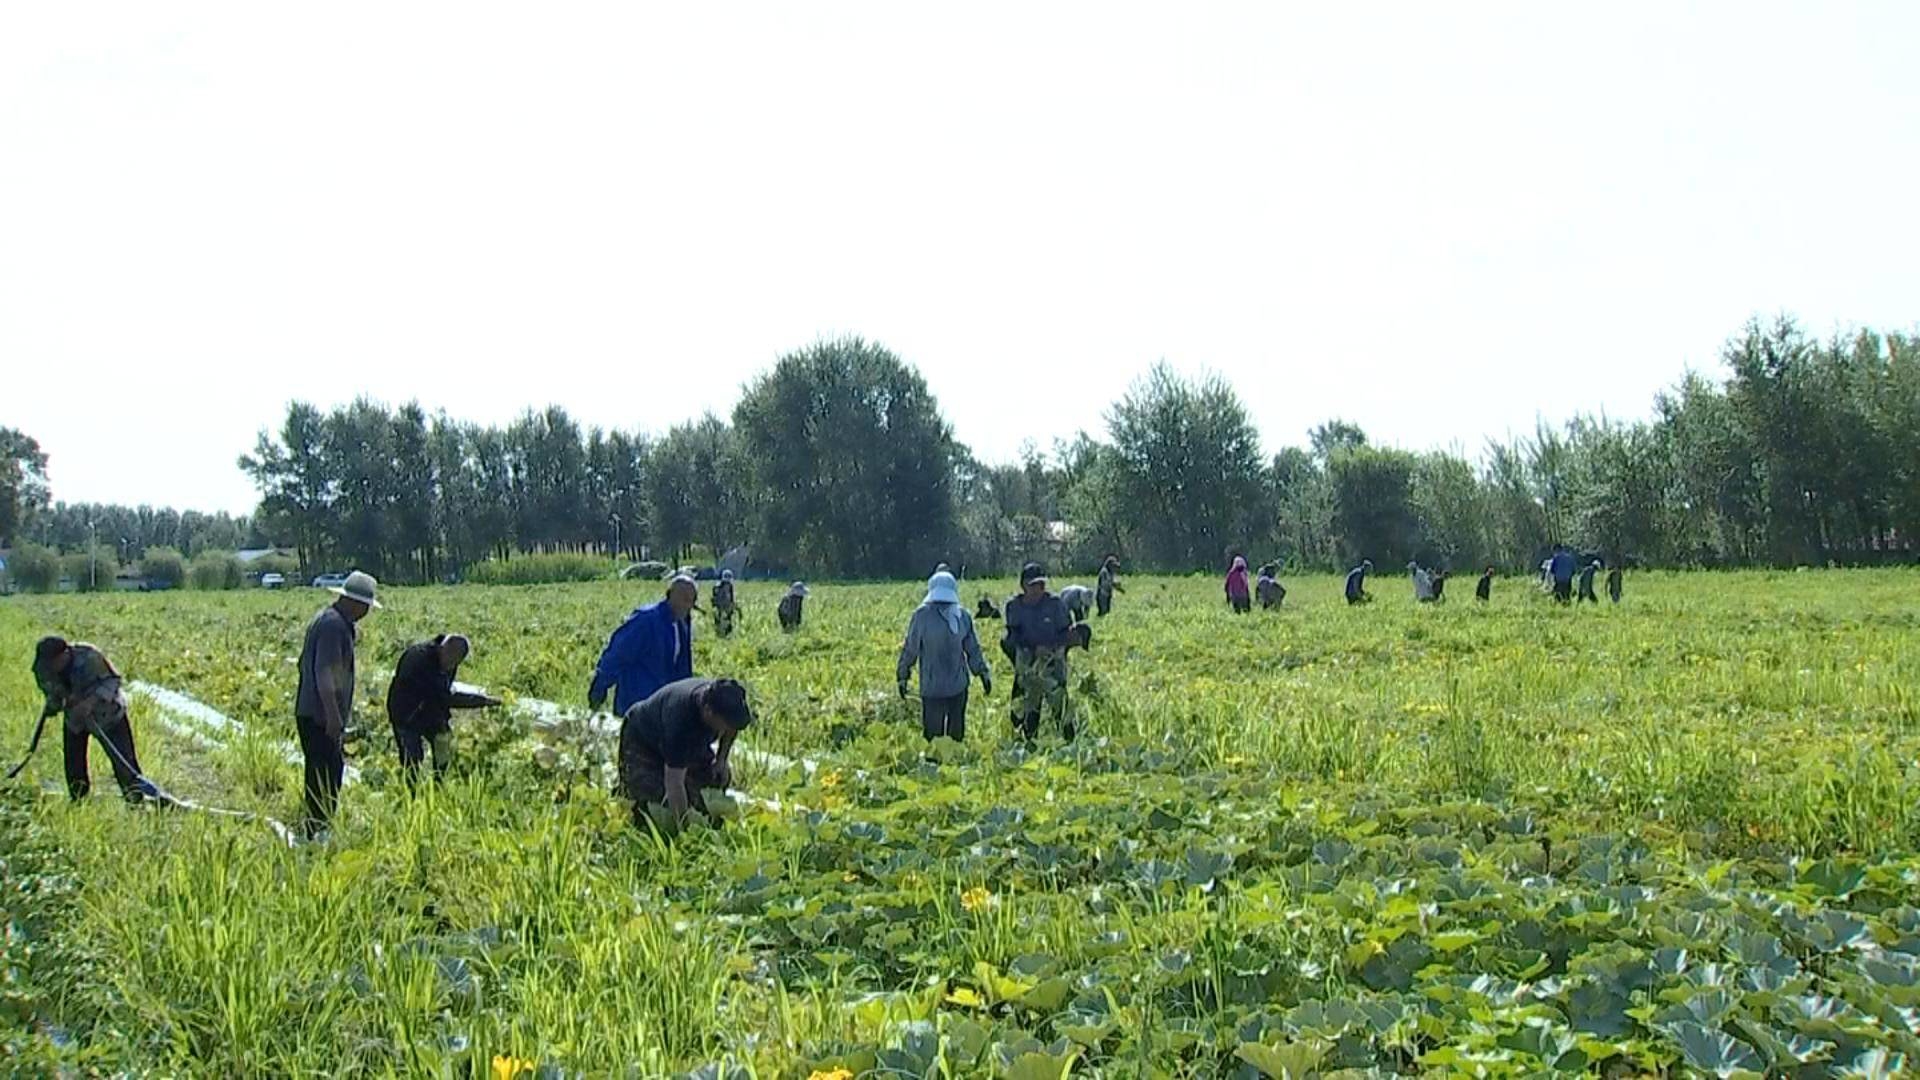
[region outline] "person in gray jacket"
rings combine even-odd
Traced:
[[[912,615],[898,660],[896,674],[901,697],[909,697],[909,678],[917,662],[923,713],[923,736],[929,741],[944,735],[958,742],[964,739],[966,710],[971,673],[979,676],[985,694],[991,695],[991,673],[977,639],[971,615],[961,605],[955,579],[950,573],[938,572],[930,578],[926,598]]]

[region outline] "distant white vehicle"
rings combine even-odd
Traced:
[[[260,576],[260,587],[264,589],[276,589],[283,588],[286,583],[285,576],[279,573],[267,573]]]
[[[321,575],[314,578],[311,583],[313,588],[339,588],[345,586],[347,574],[331,573]]]

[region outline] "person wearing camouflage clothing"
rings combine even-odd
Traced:
[[[737,614],[733,570],[723,570],[720,579],[713,587],[711,599],[716,630],[719,637],[730,637]]]
[[[1087,632],[1083,623],[1077,628],[1063,600],[1048,592],[1046,570],[1038,563],[1026,563],[1021,572],[1022,593],[1009,599],[1005,607],[1006,634],[1002,646],[1014,662],[1013,720],[1022,737],[1030,742],[1037,737],[1043,710],[1058,720],[1063,737],[1070,741],[1076,732],[1068,710],[1068,648]]]
[[[37,643],[32,672],[45,701],[41,722],[64,713],[64,771],[70,798],[76,802],[90,794],[89,737],[97,738],[107,750],[113,774],[127,802],[136,803],[157,794],[141,774],[119,672],[97,647],[49,635]]]

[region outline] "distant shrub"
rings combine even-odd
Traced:
[[[71,580],[75,591],[82,592],[112,590],[119,567],[118,559],[111,548],[96,545],[92,559],[86,550],[71,552],[61,558],[61,568],[63,576]]]
[[[261,576],[277,572],[290,581],[296,580],[298,568],[298,560],[291,556],[277,554],[264,556],[253,561],[247,568],[250,572]]]
[[[180,587],[186,579],[186,563],[180,552],[170,547],[154,547],[148,549],[139,562],[139,571],[142,578],[153,585],[174,588]]]
[[[241,585],[243,578],[243,568],[237,556],[232,551],[204,551],[192,559],[189,575],[193,589],[210,591],[236,589]]]
[[[620,575],[621,579],[636,580],[655,580],[662,579],[667,575],[668,565],[663,562],[649,560],[635,563],[622,570]]]
[[[27,592],[51,593],[57,590],[61,574],[61,560],[58,554],[50,548],[35,544],[21,544],[13,549],[7,558],[8,572],[17,588]]]
[[[523,585],[602,580],[612,576],[612,567],[604,557],[577,553],[544,553],[524,555],[508,560],[489,560],[472,566],[467,570],[466,579],[469,583],[489,585]]]

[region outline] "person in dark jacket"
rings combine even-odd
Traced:
[[[455,680],[460,665],[470,654],[470,643],[464,636],[443,634],[408,646],[402,653],[387,691],[386,706],[398,753],[409,790],[416,788],[426,750],[431,747],[435,777],[443,776],[452,762],[451,710],[493,707],[502,702],[485,694],[457,688]]]
[[[119,672],[96,646],[48,635],[37,642],[32,673],[45,701],[39,723],[64,713],[63,730],[64,772],[70,799],[76,801],[89,796],[91,788],[88,759],[89,739],[98,739],[107,751],[111,769],[124,798],[131,804],[156,796],[155,790],[142,778]]]
[[[693,628],[690,614],[697,608],[697,585],[692,577],[677,574],[669,583],[664,599],[635,609],[612,634],[598,661],[588,692],[589,706],[600,710],[610,689],[614,690],[614,712],[622,714],[666,684],[693,676]]]
[[[1595,559],[1586,564],[1582,569],[1579,576],[1579,582],[1578,601],[1598,603],[1598,598],[1594,589],[1594,579],[1597,572],[1602,568],[1601,560]]]
[[[1431,597],[1433,603],[1443,603],[1445,587],[1449,574],[1445,569],[1436,569],[1431,572]]]
[[[730,752],[740,732],[749,726],[753,719],[744,685],[732,679],[688,678],[667,684],[623,714],[618,746],[617,768],[621,795],[632,803],[634,824],[642,826],[651,812],[663,809],[671,825],[678,825],[694,813],[709,814],[703,792],[731,787]]]
[[[304,758],[305,838],[311,841],[321,840],[329,833],[345,771],[344,734],[352,718],[356,675],[357,623],[380,605],[376,598],[377,582],[371,575],[355,570],[334,591],[336,602],[316,614],[308,625],[299,658],[295,709],[297,734]]]
[[[1565,604],[1571,602],[1573,582],[1576,571],[1577,561],[1572,552],[1563,546],[1557,546],[1547,563],[1547,576],[1550,580],[1553,597],[1557,603]]]
[[[1345,580],[1344,596],[1348,605],[1357,605],[1372,602],[1372,596],[1364,590],[1366,574],[1373,570],[1373,565],[1370,560],[1363,559],[1361,563],[1350,570]]]
[[[1608,572],[1606,583],[1606,588],[1611,602],[1617,604],[1621,601],[1623,586],[1623,571],[1619,565],[1615,565]]]
[[[1496,569],[1492,566],[1488,566],[1479,580],[1475,591],[1476,601],[1485,602],[1490,600],[1491,589]]]
[[[1255,591],[1257,600],[1263,610],[1271,610],[1281,608],[1287,591],[1277,580],[1277,566],[1269,562],[1260,568],[1256,582]]]
[[[803,581],[795,581],[779,603],[777,611],[779,622],[782,630],[789,633],[797,631],[801,627],[804,611],[804,602],[811,593]]]
[[[1026,563],[1021,572],[1022,592],[1006,602],[1004,651],[1011,653],[1014,666],[1013,718],[1017,731],[1031,743],[1037,736],[1043,710],[1057,721],[1064,737],[1070,741],[1076,732],[1068,710],[1068,649],[1088,631],[1084,624],[1075,625],[1063,601],[1049,592],[1046,569],[1038,563]]]

